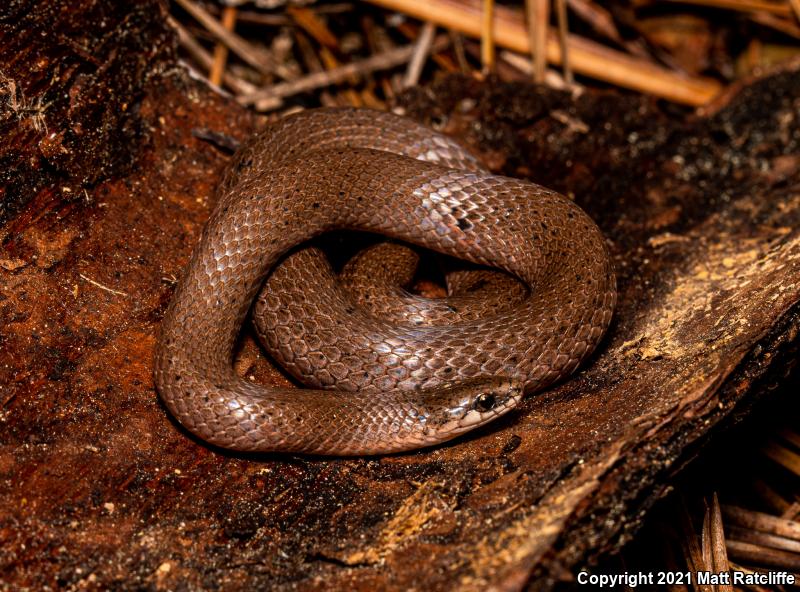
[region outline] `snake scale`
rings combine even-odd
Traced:
[[[400,116],[362,109],[314,109],[281,119],[246,143],[233,158],[218,189],[218,202],[165,313],[155,352],[155,383],[165,405],[183,426],[210,444],[237,450],[291,452],[330,455],[370,455],[409,450],[443,442],[508,412],[527,394],[537,391],[573,371],[595,348],[610,323],[616,299],[614,274],[604,239],[592,220],[567,198],[534,183],[490,174],[457,142]],[[366,230],[508,272],[527,286],[529,294],[513,305],[486,315],[445,324],[388,321],[356,304],[321,257],[310,257],[285,274],[277,264],[301,243],[334,229]],[[251,307],[264,344],[285,369],[312,388],[302,390],[253,384],[234,373],[232,359],[235,342]]]

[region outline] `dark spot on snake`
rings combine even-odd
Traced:
[[[547,229],[547,224],[543,221],[540,222],[542,229]]]
[[[447,367],[442,371],[446,374],[448,374],[452,372],[454,370],[450,367]]]
[[[181,376],[176,374],[175,379],[176,382],[181,380]]]
[[[581,282],[582,278],[581,274],[576,274],[576,280]]]
[[[482,412],[487,412],[491,410],[495,407],[496,403],[496,395],[493,393],[482,393],[477,396],[472,407],[476,410]]]
[[[319,204],[318,202],[314,202],[313,204],[312,202],[312,208],[316,209],[319,208]]]
[[[463,231],[467,230],[473,227],[473,224],[468,220],[464,218],[460,218],[457,222],[458,227]]]
[[[353,314],[355,311],[356,310],[352,307],[347,307],[345,311],[348,314]]]
[[[574,218],[574,214],[572,212],[568,212],[567,216],[569,219],[573,219]]]

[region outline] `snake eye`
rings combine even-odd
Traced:
[[[474,409],[480,412],[487,412],[491,410],[495,407],[496,401],[496,397],[494,393],[482,393],[476,397],[473,406]]]

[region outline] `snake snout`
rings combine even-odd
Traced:
[[[496,388],[487,389],[474,396],[470,407],[472,411],[486,417],[482,418],[484,421],[503,414],[513,408],[521,401],[523,394],[523,383],[510,380]]]
[[[457,385],[452,390],[453,397],[445,408],[444,416],[437,426],[442,433],[450,432],[454,434],[469,430],[486,423],[504,414],[512,409],[521,401],[523,394],[523,382],[502,378],[492,378],[490,379],[478,379]]]

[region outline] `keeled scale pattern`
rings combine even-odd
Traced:
[[[413,282],[420,256],[410,247],[387,240],[364,249],[347,262],[338,277],[338,281],[347,291],[351,300],[361,308],[390,323],[416,326],[453,324],[482,318],[502,311],[518,303],[529,294],[527,288],[513,277],[499,271],[465,267],[461,269],[445,267],[444,275],[448,296],[444,298],[427,298],[411,293],[406,288]],[[285,273],[302,274],[308,262],[304,261],[306,251],[318,257],[318,250],[311,248],[292,255],[288,260],[289,266],[279,266],[270,276],[259,298],[269,289],[276,274],[281,278]]]

